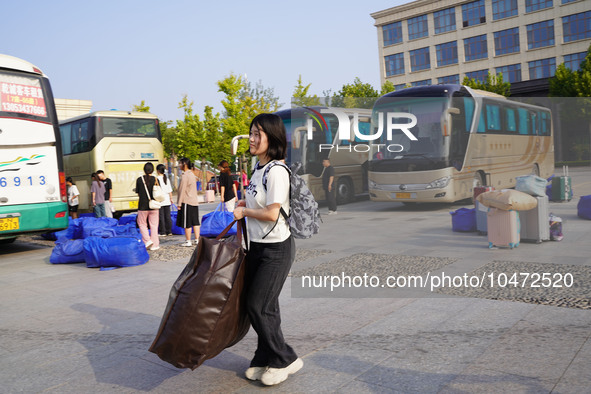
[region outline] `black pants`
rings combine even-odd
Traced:
[[[160,234],[172,234],[172,227],[171,210],[171,206],[170,205],[166,206],[161,206],[159,213],[159,225],[158,229]]]
[[[258,345],[250,365],[252,367],[260,367],[269,366],[275,368],[282,368],[286,367],[297,359],[296,353],[285,341],[282,333],[280,312],[278,298],[295,257],[295,243],[291,235],[286,241],[275,243],[262,243],[250,242],[250,247],[246,258],[247,308],[251,324],[258,335]]]
[[[328,191],[328,189],[324,189],[328,206],[329,211],[336,211],[337,209],[336,196],[336,191],[334,187],[333,186],[331,191]]]

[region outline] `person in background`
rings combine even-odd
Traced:
[[[91,174],[92,181],[91,190],[92,204],[95,216],[96,217],[105,217],[105,204],[104,206],[105,198],[105,188],[104,184],[96,173]]]
[[[248,186],[249,182],[247,173],[245,169],[242,169],[241,172],[242,182],[244,187],[246,188]]]
[[[136,183],[136,193],[139,195],[137,222],[144,243],[147,249],[154,251],[159,249],[158,227],[159,219],[159,209],[151,209],[149,203],[153,198],[153,187],[158,184],[158,179],[151,175],[154,171],[154,167],[152,163],[148,162],[144,165],[144,175],[137,178]],[[150,230],[148,232],[148,223]]]
[[[329,158],[323,160],[322,164],[325,167],[322,175],[322,179],[323,187],[328,205],[328,214],[332,215],[337,213],[336,190],[334,184],[334,167],[332,167]]]
[[[171,202],[172,204],[172,185],[166,174],[166,167],[162,164],[158,164],[156,168],[158,181],[165,195],[165,199],[161,203],[161,207],[159,211],[159,236],[167,236],[172,235]]]
[[[111,179],[106,177],[103,170],[97,170],[96,173],[104,184],[105,188],[105,216],[113,218],[112,193],[112,183]]]
[[[278,298],[294,260],[296,251],[294,239],[291,234],[289,225],[279,210],[283,209],[289,216],[290,196],[290,176],[287,170],[280,165],[276,165],[268,170],[266,187],[263,183],[263,175],[267,166],[274,161],[283,161],[287,154],[286,129],[280,117],[273,114],[260,114],[253,119],[250,126],[250,153],[259,157],[256,169],[245,192],[246,200],[241,200],[234,212],[234,217],[237,221],[247,216],[247,228],[250,245],[246,258],[245,288],[246,306],[251,323],[258,336],[258,344],[249,368],[244,372],[248,380],[259,380],[265,385],[274,385],[280,383],[302,368],[304,362],[285,341],[281,328],[281,318]]]
[[[73,219],[79,218],[78,217],[79,195],[80,195],[79,191],[72,178],[67,176],[66,180],[66,184],[68,188],[68,193],[67,191],[68,199],[68,208],[71,215]]]
[[[181,245],[188,247],[192,246],[191,239],[191,229],[193,229],[195,236],[195,245],[198,241],[200,232],[199,210],[198,206],[197,183],[197,179],[192,170],[192,162],[187,158],[181,158],[179,161],[180,169],[182,170],[181,181],[178,189],[177,202],[178,207],[177,220],[177,226],[185,229],[185,235],[186,241]]]
[[[237,192],[236,187],[232,179],[230,171],[229,164],[226,160],[222,160],[219,164],[218,167],[220,171],[219,183],[220,185],[220,191],[222,200],[225,204],[226,210],[229,212],[233,212],[235,207],[236,199]]]

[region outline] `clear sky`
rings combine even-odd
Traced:
[[[377,33],[371,13],[409,2],[405,0],[334,1],[308,0],[287,2],[260,0],[245,1],[117,0],[91,1],[35,0],[2,2],[2,14],[0,52],[28,60],[40,68],[50,77],[55,98],[93,100],[93,110],[117,109],[129,110],[143,99],[162,120],[176,120],[183,116],[177,105],[185,94],[193,101],[195,112],[201,114],[205,105],[211,105],[220,113],[223,95],[217,91],[217,81],[232,73],[245,75],[253,84],[260,80],[265,87],[272,88],[286,108],[300,73],[305,84],[312,83],[311,93],[321,96],[326,89],[336,93],[346,83],[350,83],[357,77],[379,89],[380,84]]]

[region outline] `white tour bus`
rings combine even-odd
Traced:
[[[41,70],[28,62],[8,55],[0,55],[0,243],[12,242],[18,234],[59,230],[68,227],[67,198],[59,131],[53,96],[48,78]]]
[[[554,150],[551,113],[547,108],[518,102],[493,93],[476,90],[460,85],[435,85],[403,89],[383,96],[374,105],[372,117],[372,128],[373,134],[383,131],[379,140],[374,143],[369,162],[369,194],[372,201],[396,201],[405,203],[426,202],[453,202],[472,197],[474,186],[489,185],[497,189],[515,187],[516,177],[533,173],[546,178],[552,174],[554,167]],[[398,124],[408,124],[408,134],[399,130],[386,132]],[[412,119],[404,114],[413,114],[416,118],[416,125],[411,128]]]
[[[143,167],[146,162],[152,162],[155,166],[164,162],[164,156],[158,117],[150,113],[141,112],[116,111],[98,111],[68,119],[60,122],[60,127],[66,175],[72,177],[80,192],[79,211],[92,211],[90,194],[91,174],[101,169],[112,182],[112,205],[116,210],[116,216],[138,209],[138,196],[134,190],[137,178],[143,174]]]
[[[359,131],[363,134],[368,134],[370,129],[371,115],[371,110],[355,108],[337,108],[350,118],[351,129],[347,131],[348,139],[339,139],[339,125],[337,117],[326,107],[302,107],[275,112],[282,119],[286,127],[288,148],[288,156],[286,162],[290,164],[296,162],[303,163],[299,173],[317,200],[325,200],[325,195],[322,185],[322,176],[324,168],[322,162],[325,158],[329,159],[335,171],[335,178],[337,203],[341,204],[353,201],[356,196],[367,192],[367,164],[369,153],[368,149],[355,147],[362,142],[353,134],[353,116],[357,113]],[[308,130],[312,130],[312,138],[308,139]]]

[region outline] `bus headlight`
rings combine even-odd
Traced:
[[[375,182],[371,180],[368,181],[369,187],[371,189],[379,189],[378,184]]]
[[[434,181],[428,184],[426,188],[428,189],[437,188],[444,188],[449,184],[450,178],[451,177],[447,176],[442,178],[441,178]]]

